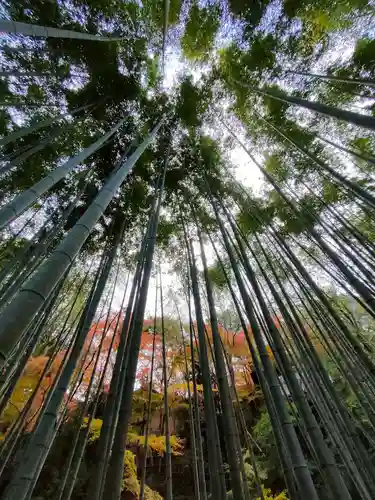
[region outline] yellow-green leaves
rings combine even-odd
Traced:
[[[188,19],[184,33],[181,40],[181,45],[184,56],[192,61],[196,60],[203,61],[208,59],[209,54],[213,47],[216,34],[218,30],[220,22],[220,11],[217,6],[209,6],[200,9],[195,1],[190,10]]]

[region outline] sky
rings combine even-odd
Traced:
[[[172,47],[167,48],[166,52],[163,76],[162,88],[167,91],[171,89],[174,85],[177,85],[179,77],[183,74],[191,74],[193,78],[194,83],[197,83],[207,68],[199,68],[184,62],[182,54],[180,50],[176,49],[176,44],[172,50]],[[234,144],[230,150],[226,146],[226,151],[229,155],[230,160],[235,168],[235,175],[238,181],[242,182],[245,186],[251,186],[254,190],[258,190],[262,184],[262,176],[254,163],[250,159],[241,146]],[[230,134],[224,130],[219,130],[222,135],[223,140]],[[243,135],[240,139],[244,141]]]

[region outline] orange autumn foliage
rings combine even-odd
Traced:
[[[30,430],[34,427],[37,417],[45,399],[46,395],[54,381],[64,357],[65,351],[58,354],[47,370],[39,385],[38,383],[44,371],[49,360],[48,356],[41,356],[31,357],[27,363],[22,375],[19,379],[14,390],[10,400],[1,418],[1,431],[4,432],[18,416],[27,403],[29,406],[26,419],[26,429]],[[37,386],[38,388],[33,396],[32,401],[28,402]]]
[[[88,333],[77,368],[84,362],[84,370],[80,388],[69,404],[70,412],[79,403],[81,395],[85,392],[92,376],[99,378],[104,366],[108,353],[110,357],[109,369],[104,381],[103,390],[108,393],[112,371],[123,323],[123,317],[118,318],[120,313],[113,313],[107,324],[105,318],[92,324]],[[18,416],[27,403],[38,383],[49,360],[48,356],[37,356],[30,358],[0,421],[0,431],[4,432]],[[234,380],[239,392],[244,393],[252,393],[254,389],[254,383],[252,377],[252,361],[244,332],[232,332],[220,326],[219,331],[224,346],[232,363]],[[27,429],[32,429],[48,392],[54,381],[66,352],[65,350],[59,353],[43,377],[27,411]],[[147,385],[150,373],[154,339],[153,330],[153,320],[145,320],[141,340],[138,367],[136,377],[138,385],[142,387]],[[184,360],[182,348],[172,344],[167,347],[168,373],[173,375],[173,384],[184,382]],[[155,334],[154,384],[162,386],[162,338],[160,334]],[[103,333],[105,334],[98,365],[93,375],[95,360]],[[212,333],[209,323],[206,327],[208,338],[212,340]],[[190,349],[187,341],[187,355],[190,359]],[[271,349],[268,348],[270,357],[273,357]]]

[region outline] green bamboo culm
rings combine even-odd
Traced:
[[[348,154],[353,156],[359,159],[367,162],[375,166],[375,157],[369,154],[361,152],[361,153],[352,149],[349,149],[332,141],[328,140],[320,135],[315,136],[321,141]]]
[[[126,444],[123,438],[127,433],[129,422],[131,416],[132,400],[142,333],[143,329],[143,323],[147,299],[147,295],[153,262],[155,245],[163,194],[166,173],[168,165],[168,156],[166,156],[162,173],[156,191],[157,206],[154,214],[151,214],[151,222],[145,254],[144,266],[142,280],[139,291],[139,299],[134,313],[132,330],[130,336],[127,347],[128,354],[125,366],[125,377],[123,389],[120,394],[120,403],[118,419],[113,442],[111,458],[107,473],[104,491],[104,497],[109,500],[119,500],[121,495],[121,490]]]
[[[65,118],[70,115],[74,115],[86,109],[92,108],[93,104],[89,104],[80,107],[76,109],[71,112],[67,112],[54,117],[39,121],[32,125],[27,127],[23,127],[7,135],[0,140],[0,146],[2,147],[6,145],[30,134],[36,131],[47,127],[51,125],[57,121]]]
[[[124,378],[126,349],[128,338],[129,327],[133,311],[133,305],[137,292],[143,266],[144,256],[147,241],[148,229],[143,239],[136,268],[123,323],[120,335],[120,340],[110,385],[109,392],[102,421],[102,425],[97,447],[94,474],[92,478],[89,493],[89,497],[95,500],[101,498],[101,494],[104,487],[104,481],[107,469],[109,455],[113,437],[113,430],[118,414],[116,397],[120,398],[123,386],[122,379]]]
[[[237,430],[229,388],[227,376],[219,331],[212,286],[208,272],[207,263],[203,241],[201,233],[198,228],[198,236],[200,245],[207,295],[210,316],[210,320],[216,364],[216,370],[223,413],[223,417],[225,422],[224,429],[224,434],[230,471],[231,485],[234,500],[244,500],[244,494],[242,484],[240,466],[236,443],[238,439]]]
[[[263,254],[275,280],[281,290],[295,321],[292,320],[291,316],[285,306],[276,292],[275,288],[269,277],[266,278],[266,272],[262,272],[274,297],[293,337],[296,344],[299,348],[301,344],[306,341],[308,350],[301,353],[301,358],[306,360],[307,363],[312,362],[312,369],[309,374],[309,378],[314,377],[316,381],[311,383],[324,388],[330,396],[329,402],[332,409],[337,399],[334,388],[312,344],[304,325],[283,285],[273,267],[273,264],[270,259],[258,238],[257,243]],[[337,441],[337,445],[347,470],[363,498],[369,498],[369,495],[364,486],[358,470],[353,460],[350,456],[350,452],[354,452],[359,451],[359,447],[353,441],[351,447],[345,447],[340,438]],[[337,409],[335,413],[332,413],[332,417],[327,419],[327,415],[320,415],[328,429],[330,429],[336,441],[335,431],[330,422],[335,422],[338,428],[340,421],[347,411],[340,402],[340,410]],[[302,343],[297,335],[300,330],[303,338]],[[344,432],[343,430],[343,437],[348,438],[352,438]],[[346,428],[350,428],[350,424],[346,424]]]
[[[343,83],[357,85],[362,85],[375,86],[375,81],[371,80],[354,78],[346,78],[338,76],[333,75],[329,75],[317,74],[301,71],[291,70],[285,70],[285,72],[296,75],[309,77],[311,78],[324,80],[331,81],[339,83]]]
[[[356,195],[361,198],[373,208],[375,207],[375,197],[369,192],[357,184],[346,178],[326,163],[322,161],[315,155],[310,152],[294,139],[290,137],[287,133],[284,133],[281,129],[264,118],[258,115],[259,118],[282,137],[295,147],[298,151],[304,155],[324,171],[327,172],[342,185],[346,187]]]
[[[0,229],[4,228],[13,220],[21,214],[30,206],[34,203],[48,190],[73,170],[78,165],[100,148],[122,125],[126,121],[126,117],[121,120],[105,134],[99,139],[83,150],[77,155],[71,158],[61,166],[51,172],[29,189],[20,194],[13,200],[0,209]]]
[[[322,433],[306,399],[303,391],[285,351],[279,332],[272,318],[259,286],[253,269],[246,254],[243,242],[229,212],[226,209],[226,214],[232,228],[247,276],[262,311],[266,323],[279,357],[285,369],[285,374],[289,381],[294,400],[310,434],[312,444],[315,449],[322,468],[328,477],[329,486],[332,488],[332,494],[346,500],[350,500],[351,497],[336,465],[333,455],[325,443]]]
[[[54,75],[53,73],[33,72],[8,71],[0,71],[0,77],[41,77],[50,78],[54,76],[59,77],[64,77],[68,78],[70,76],[69,74],[63,75],[57,75],[59,74]]]
[[[113,198],[116,192],[142,153],[151,143],[164,122],[163,118],[136,150],[114,175],[108,180],[90,206],[51,255],[38,269],[36,273],[27,281],[12,301],[3,311],[1,317],[2,323],[0,327],[0,367],[4,364],[9,354],[16,345],[32,320],[39,311],[59,280],[82,247],[93,228]],[[19,316],[19,311],[23,311],[22,317]]]
[[[263,395],[264,395],[267,408],[271,423],[272,429],[276,443],[278,454],[289,496],[291,500],[298,500],[292,463],[289,455],[284,444],[280,422],[277,416],[274,404],[270,395],[269,390],[261,365],[249,334],[248,330],[240,304],[229,277],[221,260],[219,259],[221,268],[223,272],[227,286],[238,316],[247,341],[254,365],[254,371],[260,383]],[[254,458],[253,463],[254,471],[256,476],[258,493],[260,499],[265,500],[263,491]],[[254,457],[250,446],[248,446],[252,457]],[[213,245],[216,254],[219,257],[216,247]],[[246,426],[244,422],[244,430],[247,432]]]
[[[211,381],[206,342],[205,332],[197,274],[194,251],[191,242],[186,242],[188,246],[190,258],[189,264],[190,270],[190,277],[196,317],[199,343],[199,359],[203,382],[204,410],[206,420],[208,457],[210,476],[210,488],[213,498],[224,499],[226,495],[225,484],[223,480],[223,470],[222,457],[217,424],[216,411],[211,386]]]
[[[241,429],[245,438],[246,445],[250,455],[256,481],[257,485],[257,490],[260,500],[265,500],[264,495],[259,476],[258,468],[256,464],[252,445],[249,438],[250,433],[248,432],[244,415],[240,405],[240,402],[236,387],[233,367],[225,348],[222,340],[220,336],[220,342],[224,356],[225,364],[228,370],[231,383],[230,389],[232,400],[236,402],[237,409],[236,413],[239,420],[239,426]],[[229,277],[211,234],[208,233],[209,239],[223,274],[226,284],[237,314],[244,332],[248,330],[248,329],[243,319],[240,306]],[[244,494],[246,500],[250,499],[250,494],[247,482],[242,455],[241,444],[239,437],[239,432],[237,427],[236,435],[238,443],[238,447],[240,458],[241,473],[243,478]],[[254,349],[250,354],[256,358]],[[256,374],[259,370],[259,366],[257,365]],[[237,425],[236,419],[233,424]],[[248,332],[244,335],[248,337]],[[254,363],[255,366],[257,360]]]
[[[165,498],[167,500],[173,500],[172,477],[171,447],[170,436],[169,408],[168,393],[167,359],[166,338],[164,319],[163,293],[161,267],[159,262],[160,300],[161,318],[162,326],[161,324],[162,336],[162,349],[163,371],[163,385],[164,407],[165,432],[166,446],[165,458],[166,464],[166,472],[165,483],[166,487]]]
[[[152,353],[151,364],[149,378],[149,388],[147,408],[145,431],[144,432],[145,441],[144,444],[144,454],[142,466],[142,471],[141,475],[140,488],[139,500],[144,500],[144,496],[146,481],[147,460],[148,456],[148,443],[149,431],[151,415],[152,405],[153,383],[154,368],[155,356],[156,334],[157,303],[158,299],[157,288],[157,277],[155,283],[156,292],[155,297],[155,303],[153,332]]]
[[[113,353],[113,347],[117,332],[120,316],[118,314],[105,361],[97,388],[89,418],[85,427],[82,431],[77,432],[75,444],[72,448],[71,453],[71,460],[68,464],[66,474],[60,486],[60,495],[58,500],[70,500],[79,472],[89,438],[92,422],[95,417],[96,410],[98,406],[110,358]],[[112,306],[118,278],[120,266],[120,260],[118,259],[116,274],[112,288],[112,294],[100,343],[97,351],[100,353],[106,336],[111,325],[110,318],[112,310]],[[100,358],[99,353],[96,358],[91,378],[87,389],[84,409],[82,412],[82,421],[80,428],[82,427],[87,412],[91,394]],[[121,230],[120,242],[122,239],[124,228],[124,224],[122,224]],[[124,298],[126,291],[125,286]]]
[[[203,453],[202,432],[200,422],[200,416],[198,395],[196,375],[195,364],[195,354],[193,337],[195,337],[194,332],[194,326],[192,317],[191,296],[191,285],[189,275],[187,275],[188,287],[188,295],[187,299],[189,316],[189,344],[191,355],[191,372],[193,387],[193,417],[197,447],[197,464],[199,484],[199,491],[201,500],[206,500],[207,498],[205,471],[205,465]],[[186,249],[188,263],[190,263],[190,255],[188,247]],[[185,238],[187,242],[186,234],[184,234]]]
[[[34,37],[53,38],[62,38],[86,40],[104,42],[113,42],[123,40],[119,37],[110,37],[94,35],[75,31],[37,25],[16,21],[1,19],[0,22],[0,33],[8,33],[17,34]]]
[[[41,312],[41,318],[35,318],[31,324],[30,333],[28,341],[25,345],[20,345],[17,354],[6,367],[6,369],[0,377],[0,386],[1,390],[0,405],[0,415],[1,415],[7,404],[18,381],[25,367],[30,356],[33,352],[38,344],[43,330],[50,315],[55,306],[60,293],[69,274],[71,267],[70,265],[69,267],[44,306]]]
[[[51,396],[48,400],[39,423],[34,431],[25,453],[25,459],[14,473],[3,498],[9,499],[14,498],[26,500],[32,491],[33,486],[39,475],[46,459],[55,434],[55,430],[57,423],[58,412],[81,353],[85,341],[107,282],[117,249],[117,244],[108,253],[108,246],[103,255],[102,264],[99,268],[97,279],[94,283],[91,293],[87,301],[86,307],[82,314],[80,323],[77,328],[75,342],[56,386]]]
[[[367,311],[375,318],[375,299],[372,291],[363,280],[359,279],[355,273],[348,267],[346,262],[343,261],[341,257],[325,240],[315,228],[311,226],[307,229],[309,233],[339,270],[347,279],[351,286],[357,291],[359,295],[364,301],[368,307]],[[268,182],[273,186],[276,191],[286,203],[297,217],[300,217],[301,215],[296,203],[287,196],[285,194],[273,177],[264,169],[245,145],[229,127],[221,120],[222,123],[248,155],[263,174]],[[354,255],[351,257],[355,259]]]
[[[20,154],[13,159],[8,162],[4,166],[0,167],[0,175],[4,175],[10,171],[14,168],[17,167],[23,163],[29,158],[33,155],[42,150],[49,144],[53,142],[61,132],[61,128],[55,128],[51,134],[41,140],[34,146],[28,149],[24,152]]]
[[[129,354],[129,346],[131,329],[135,311],[138,301],[142,275],[144,267],[147,245],[150,232],[153,222],[153,216],[156,204],[156,197],[154,197],[150,210],[149,219],[138,256],[136,269],[134,275],[131,290],[126,309],[122,328],[120,336],[120,341],[113,372],[108,397],[106,403],[96,456],[96,464],[90,487],[88,496],[94,500],[102,498],[105,485],[105,481],[117,422],[119,414],[120,405],[125,382],[127,362]]]
[[[300,491],[305,491],[311,499],[318,500],[317,493],[300,444],[284,399],[276,373],[268,354],[261,330],[255,315],[252,303],[246,289],[233,251],[224,225],[219,215],[218,209],[213,199],[211,199],[212,205],[219,225],[223,240],[235,277],[251,327],[258,350],[267,383],[269,387],[281,423],[285,446],[292,460],[294,474]],[[251,343],[248,338],[249,348],[252,349]]]
[[[197,446],[197,442],[196,429],[194,419],[193,402],[191,393],[190,380],[190,374],[188,365],[188,361],[186,349],[186,345],[184,335],[184,330],[180,314],[179,309],[176,302],[176,309],[179,322],[182,346],[184,355],[185,378],[187,382],[187,387],[189,410],[190,433],[192,452],[192,466],[193,470],[194,486],[195,496],[196,500],[201,500],[200,484],[198,468]]]
[[[162,55],[163,65],[164,67],[165,55],[166,41],[168,26],[169,20],[170,0],[164,0],[164,11],[163,28],[163,32],[162,51]]]
[[[32,272],[38,267],[56,236],[62,231],[66,221],[75,208],[83,192],[82,190],[75,198],[63,211],[59,220],[50,231],[48,229],[52,221],[53,215],[46,223],[23,248],[21,248],[0,272],[0,282],[2,285],[0,289],[0,304],[5,305],[19,289]],[[59,209],[53,214],[58,215]]]
[[[292,104],[309,109],[323,115],[353,124],[371,130],[375,130],[375,118],[373,117],[327,105],[317,102],[310,101],[296,96],[292,96],[286,93],[278,91],[268,88],[264,90],[251,85],[244,84],[241,82],[235,81],[240,85],[247,88],[260,95],[263,95],[279,101]]]

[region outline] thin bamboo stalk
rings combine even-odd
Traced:
[[[354,78],[346,78],[333,75],[329,75],[317,74],[301,71],[291,70],[284,70],[288,73],[309,77],[317,79],[332,81],[339,83],[343,83],[357,85],[366,85],[373,86],[375,85],[375,81],[371,80],[362,79]]]
[[[90,104],[79,107],[71,112],[64,113],[60,115],[46,119],[47,120],[42,120],[28,127],[24,127],[16,130],[7,135],[0,140],[0,146],[4,146],[18,139],[26,136],[42,128],[45,128],[52,124],[56,121],[64,118],[70,115],[74,115],[79,112],[92,107],[94,104]],[[6,106],[13,106],[17,104],[9,104]],[[40,105],[37,106],[40,107]]]
[[[144,437],[145,435],[144,450],[144,454],[142,468],[142,472],[140,484],[140,490],[139,499],[144,500],[144,496],[146,480],[147,459],[148,455],[148,444],[149,430],[151,415],[152,401],[153,381],[154,367],[155,355],[156,333],[157,302],[158,297],[157,290],[157,278],[155,288],[156,288],[155,301],[154,324],[153,338],[152,349],[152,354],[150,371],[149,380],[149,389],[147,411],[146,423]]]
[[[119,37],[109,37],[89,34],[70,30],[66,30],[58,28],[48,27],[15,21],[2,19],[0,22],[0,33],[9,33],[20,34],[33,37],[58,38],[62,38],[86,40],[96,41],[111,42],[121,41],[123,39]]]
[[[165,492],[165,498],[168,500],[173,500],[172,475],[171,450],[170,435],[169,413],[168,390],[167,361],[166,341],[165,337],[166,335],[164,323],[163,291],[162,282],[161,267],[159,261],[159,279],[160,283],[159,287],[160,293],[160,301],[162,329],[162,348],[163,370],[163,385],[164,407],[165,430],[166,448],[165,456],[166,464],[166,472],[165,483],[166,487]]]

